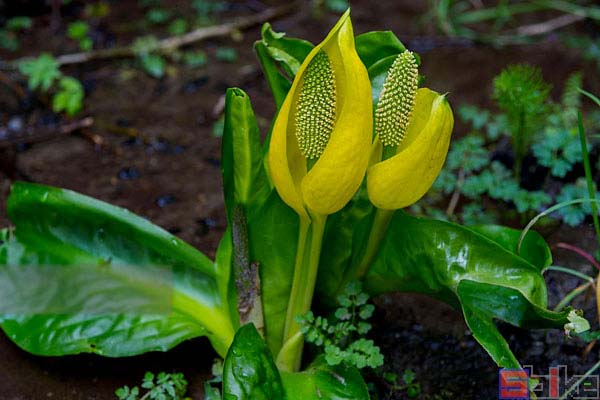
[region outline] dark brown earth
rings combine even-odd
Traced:
[[[212,127],[218,116],[218,105],[227,87],[239,86],[250,94],[264,134],[274,113],[272,100],[253,53],[251,44],[261,36],[258,27],[245,31],[241,41],[211,40],[198,45],[210,55],[209,65],[200,69],[171,66],[163,80],[152,79],[125,60],[88,64],[64,69],[84,81],[87,91],[84,114],[95,117],[94,127],[73,135],[51,134],[52,139],[0,150],[0,226],[6,226],[5,202],[12,180],[21,179],[71,189],[126,208],[171,231],[212,257],[225,226],[219,164],[220,140],[212,135]],[[587,87],[594,92],[600,91],[596,67],[582,63],[578,53],[563,48],[552,36],[535,45],[496,49],[436,36],[434,28],[423,19],[427,1],[351,1],[355,32],[390,28],[411,48],[422,55],[422,72],[427,78],[427,85],[439,92],[448,92],[454,108],[463,103],[489,105],[490,80],[509,63],[525,62],[540,66],[546,79],[559,88],[571,72],[584,69]],[[434,399],[492,399],[497,397],[497,368],[470,336],[459,312],[422,296],[400,294],[377,299],[381,309],[376,316],[374,337],[386,356],[385,370],[401,375],[405,368],[413,368],[427,398]],[[183,371],[190,383],[190,396],[201,399],[203,381],[208,375],[214,354],[204,339],[188,342],[169,352],[122,359],[110,359],[88,355],[58,358],[35,357],[22,351],[0,334],[0,399],[112,399],[116,387],[139,384],[145,371]],[[509,327],[502,328],[520,360],[542,370],[551,364],[564,363],[579,373],[597,361],[596,348],[584,360],[582,343],[566,343],[559,332],[527,332]],[[32,132],[53,133],[64,122],[38,105],[18,104],[10,92],[0,85],[0,128],[19,121]],[[318,42],[336,20],[335,14],[316,19],[306,9],[272,22],[276,30]],[[35,30],[26,36],[20,55],[32,55],[46,49],[57,54],[75,50],[52,32],[45,17],[37,17]],[[107,24],[118,32],[118,43],[126,43],[135,36],[127,26],[136,16],[136,1],[111,2],[112,13]],[[592,229],[547,231],[549,242],[568,241],[591,251],[594,246]],[[550,296],[552,305],[579,283],[573,278],[549,273]],[[234,46],[240,58],[234,63],[217,62],[213,56],[218,45]],[[266,6],[258,2],[240,2],[221,18],[254,12]],[[555,252],[556,264],[586,269],[581,262],[564,252]],[[381,398],[403,399],[403,393],[388,394],[379,378],[371,377],[381,390]],[[594,317],[594,299],[586,304],[590,320]],[[465,134],[465,127],[458,125],[456,135]],[[126,128],[138,136],[126,136]]]

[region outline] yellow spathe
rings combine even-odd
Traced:
[[[280,109],[273,127],[269,151],[269,170],[272,181],[281,198],[301,216],[307,218],[310,213],[325,215],[331,214],[341,209],[353,196],[362,182],[368,163],[372,137],[372,111],[371,88],[367,72],[355,50],[353,28],[347,11],[340,19],[325,39],[310,52],[300,67],[289,92]],[[295,130],[295,113],[297,109],[298,97],[307,67],[315,56],[321,51],[327,54],[335,80],[335,122],[326,146],[320,156],[310,170],[307,169],[307,160],[300,150]]]
[[[398,147],[395,155],[383,161],[375,162],[381,159],[382,145],[377,137],[372,150],[372,163],[367,172],[367,187],[370,200],[377,207],[381,209],[392,210],[406,207],[418,201],[429,189],[437,177],[445,161],[454,124],[453,114],[450,105],[444,96],[426,88],[417,90],[415,104],[405,138]]]

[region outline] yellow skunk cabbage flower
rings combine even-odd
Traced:
[[[389,110],[379,113],[376,109],[376,118],[394,118],[393,122],[376,122],[376,138],[373,146],[371,164],[367,172],[367,187],[370,200],[376,207],[386,210],[393,210],[406,207],[416,202],[428,191],[440,172],[447,154],[454,121],[452,111],[446,97],[428,89],[417,89],[414,98],[414,107],[410,113],[410,121],[406,127],[405,132],[401,130],[404,120]],[[393,77],[389,72],[379,104],[385,99],[387,81]],[[390,147],[395,147],[390,157],[380,161]],[[377,132],[380,125],[382,130]]]
[[[310,52],[299,69],[274,123],[269,150],[269,170],[274,185],[282,199],[302,217],[312,214],[328,215],[338,211],[352,198],[362,181],[368,164],[372,135],[372,111],[371,88],[367,72],[355,49],[353,30],[348,11],[346,12],[323,41]]]

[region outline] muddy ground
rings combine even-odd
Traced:
[[[13,140],[27,130],[43,136],[43,140],[0,149],[0,226],[6,226],[5,200],[12,180],[21,179],[71,189],[132,210],[180,237],[212,257],[225,225],[220,177],[220,140],[212,135],[213,125],[218,117],[215,110],[227,87],[239,86],[250,94],[264,133],[275,109],[252,50],[252,43],[260,37],[259,27],[246,30],[240,42],[227,39],[205,41],[199,45],[211,57],[208,65],[200,70],[172,65],[163,80],[152,79],[125,60],[86,64],[64,69],[83,81],[87,91],[83,115],[95,118],[94,127],[75,134],[62,135],[55,133],[66,121],[45,110],[38,102],[19,102],[0,84],[0,136],[10,126],[23,126],[12,135]],[[443,38],[421,17],[427,10],[425,1],[351,1],[355,32],[390,28],[413,50],[422,54],[422,72],[427,78],[427,85],[439,92],[448,92],[454,108],[463,103],[489,105],[490,80],[509,63],[525,62],[540,66],[546,79],[559,89],[570,72],[584,70],[588,89],[597,93],[600,87],[595,66],[582,63],[578,54],[561,46],[552,36],[535,45],[499,49]],[[423,391],[422,399],[491,399],[497,396],[497,368],[469,334],[459,312],[422,296],[399,294],[376,299],[381,308],[376,315],[374,337],[386,356],[385,370],[401,374],[407,368],[413,369]],[[190,395],[195,399],[202,399],[202,381],[207,377],[214,354],[204,339],[188,342],[169,352],[122,359],[109,359],[88,355],[58,358],[40,358],[23,352],[0,334],[0,399],[112,399],[116,387],[139,384],[145,371],[183,371],[190,383]],[[559,332],[528,332],[503,325],[503,330],[519,360],[542,371],[550,365],[566,364],[574,372],[582,373],[597,361],[597,347],[584,357],[584,344],[565,340]],[[335,22],[335,14],[316,18],[305,8],[273,22],[274,29],[317,42]],[[56,54],[72,51],[40,16],[35,30],[27,35],[19,55],[32,55],[46,49]],[[112,2],[108,26],[124,32],[113,37],[125,44],[134,34],[122,28],[135,19],[136,1]],[[560,229],[546,233],[550,244],[565,241],[593,250],[593,233],[588,225],[574,230]],[[552,273],[548,277],[551,305],[579,284],[575,279]],[[239,2],[221,16],[224,21],[232,16],[254,12],[276,3]],[[219,45],[233,46],[240,56],[235,63],[217,62],[213,56]],[[562,251],[555,251],[555,263],[591,272],[590,268]],[[371,377],[385,399],[405,399],[403,392],[390,393],[379,378]],[[589,319],[594,319],[595,302],[581,297],[576,305],[585,306]],[[465,134],[465,127],[457,125],[456,136]],[[15,58],[3,53],[2,58]]]

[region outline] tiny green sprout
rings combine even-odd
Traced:
[[[32,90],[39,88],[44,91],[47,91],[52,85],[56,79],[60,78],[61,74],[58,63],[54,57],[47,53],[42,53],[37,58],[24,61],[19,64],[19,71],[28,78],[28,87]]]
[[[404,138],[414,106],[416,94],[418,87],[418,68],[417,61],[413,53],[409,51],[405,51],[396,58],[391,67],[384,83],[380,98],[375,111],[375,131],[384,146],[398,146]]]
[[[237,52],[235,48],[229,47],[219,47],[216,51],[215,56],[217,60],[225,62],[231,63],[235,62],[238,58],[238,56]]]
[[[373,314],[374,306],[367,303],[369,296],[363,292],[360,282],[354,281],[348,284],[343,292],[337,299],[340,307],[336,309],[333,318],[329,319],[319,316],[315,317],[311,310],[302,316],[298,316],[297,320],[301,326],[301,330],[307,342],[312,343],[324,350],[326,362],[330,365],[334,366],[344,362],[352,365],[360,369],[367,367],[376,368],[383,365],[383,357],[379,349],[372,340],[363,338],[370,331],[371,326],[367,321]]]
[[[171,374],[162,372],[155,376],[152,372],[146,372],[141,385],[142,390],[136,386],[132,388],[125,386],[116,390],[115,394],[119,400],[186,400],[185,393],[186,393],[188,384],[182,373],[175,373]],[[140,397],[141,391],[145,389],[147,393]]]
[[[398,375],[394,373],[390,372],[386,372],[383,374],[383,378],[390,387],[392,393],[395,392],[406,391],[406,395],[410,398],[414,398],[418,397],[421,393],[421,388],[420,384],[416,380],[415,372],[408,368],[403,372],[402,379],[403,384],[398,384]]]
[[[569,323],[565,324],[564,328],[566,336],[570,336],[572,332],[573,333],[579,334],[590,330],[590,325],[588,321],[582,316],[582,312],[578,310],[572,310],[568,315]]]
[[[83,105],[84,93],[84,89],[81,83],[76,78],[65,76],[59,79],[59,88],[52,98],[52,105],[53,111],[58,112],[65,111],[69,116],[73,116],[79,112]]]

